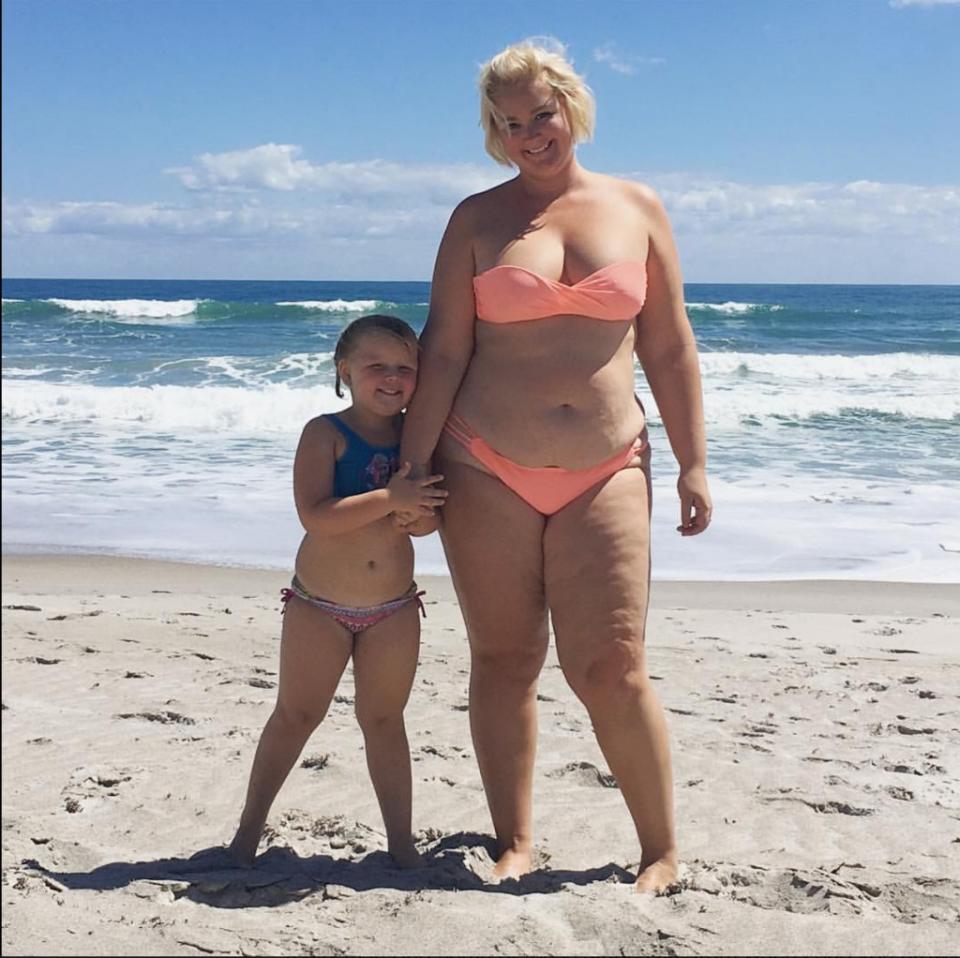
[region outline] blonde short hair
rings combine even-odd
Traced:
[[[582,77],[576,73],[565,55],[563,46],[552,39],[532,38],[507,47],[482,66],[478,84],[481,95],[481,124],[484,130],[486,151],[501,165],[512,166],[501,141],[504,119],[494,102],[497,95],[507,88],[520,83],[543,79],[559,99],[568,119],[575,143],[590,139],[593,134],[595,118],[595,101],[592,93]]]

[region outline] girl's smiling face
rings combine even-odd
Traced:
[[[418,351],[415,345],[387,332],[371,331],[365,333],[358,339],[348,355],[339,361],[338,368],[342,381],[350,389],[354,404],[376,415],[394,416],[408,405],[416,386],[418,361]]]
[[[538,174],[553,172],[562,166],[570,157],[573,147],[573,137],[569,122],[559,97],[544,79],[539,79],[506,88],[496,96],[495,103],[502,116],[501,141],[509,159],[522,171]]]

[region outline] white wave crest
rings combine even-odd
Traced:
[[[293,389],[285,384],[270,384],[257,388],[221,386],[200,386],[100,387],[88,385],[39,383],[20,380],[4,380],[3,420],[6,427],[45,423],[67,424],[82,423],[107,431],[133,426],[146,431],[212,432],[245,436],[256,436],[296,432],[314,415],[343,408],[345,401],[335,396],[332,386]]]
[[[282,301],[274,304],[278,306],[289,306],[328,312],[367,312],[377,307],[379,301],[373,300],[350,300],[337,299],[333,300],[295,301]]]
[[[3,304],[12,303],[17,303],[24,302],[24,299],[12,298],[7,298],[5,297],[1,299]]]
[[[271,359],[227,356],[215,356],[175,360],[161,364],[153,371],[158,374],[178,368],[182,369],[189,368],[206,377],[203,381],[196,383],[196,387],[212,386],[218,379],[222,385],[224,380],[252,388],[257,388],[279,380],[289,384],[304,380],[314,380],[320,376],[333,377],[332,357],[333,352],[291,354]]]
[[[191,299],[170,301],[129,299],[123,300],[84,300],[52,298],[45,300],[69,311],[88,314],[105,314],[121,319],[160,319],[184,317],[195,313],[200,300]]]
[[[804,421],[819,417],[860,418],[875,416],[897,416],[905,419],[948,422],[960,420],[960,357],[903,353],[852,356],[834,355],[719,352],[700,354],[704,393],[704,409],[708,424],[724,428],[739,428],[745,424],[768,424]],[[639,393],[650,395],[645,383],[638,383]]]
[[[781,305],[773,305],[729,301],[722,304],[693,302],[685,304],[687,309],[696,309],[716,312],[726,315],[740,315],[760,310],[773,311],[779,311],[786,308]]]
[[[903,353],[863,355],[746,353],[736,352],[705,352],[700,354],[701,367],[705,376],[775,377],[792,380],[824,380],[871,383],[880,391],[892,379],[918,380],[926,387],[934,381],[942,381],[936,390],[945,389],[960,394],[960,356]]]
[[[960,394],[950,397],[885,394],[878,392],[859,394],[850,390],[834,389],[775,390],[764,386],[732,390],[713,389],[706,385],[704,399],[706,424],[726,428],[740,428],[745,422],[774,426],[783,422],[796,422],[825,417],[838,418],[901,417],[907,420],[951,421],[960,422]]]

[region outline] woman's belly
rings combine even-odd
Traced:
[[[296,558],[296,574],[304,588],[313,594],[325,599],[359,607],[373,605],[398,597],[408,589],[413,578],[414,554],[409,535],[397,533],[389,516],[359,530],[345,535],[320,538],[305,534]]]
[[[454,403],[453,412],[458,415],[497,452],[519,464],[533,467],[558,466],[569,469],[582,469],[604,461],[634,441],[644,427],[644,417],[634,395],[633,324],[591,321],[578,317],[554,317],[506,327],[478,323],[475,352]],[[449,458],[461,458],[448,434],[442,437],[442,453]]]

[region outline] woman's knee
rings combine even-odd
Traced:
[[[561,664],[568,683],[577,696],[590,708],[616,702],[625,698],[634,699],[641,697],[651,690],[642,643],[632,637],[609,640],[591,654],[580,657],[574,662],[565,662],[561,655]]]
[[[548,638],[546,634],[540,636],[525,636],[522,641],[489,645],[474,642],[471,647],[471,677],[473,681],[491,681],[503,684],[518,684],[527,685],[536,680],[544,664],[548,647]]]

